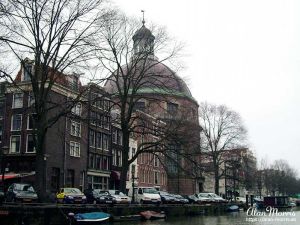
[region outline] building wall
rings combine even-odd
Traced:
[[[112,129],[111,125],[110,104],[109,100],[103,97],[103,90],[98,86],[94,84],[90,84],[90,90],[87,99],[88,99],[87,112],[85,116],[86,120],[88,124],[88,130],[86,131],[86,135],[88,138],[87,145],[88,157],[86,167],[87,165],[87,186],[97,189],[106,190],[109,188],[111,178],[112,162],[112,152],[111,133]]]
[[[126,186],[127,192],[129,196],[132,196],[133,190],[133,186],[136,187],[138,186],[138,178],[139,180],[138,173],[139,169],[138,167],[137,158],[129,167],[127,180],[126,182]],[[131,159],[134,154],[135,156],[135,154],[137,150],[137,141],[131,138],[130,137],[129,149],[130,147],[129,154],[129,159]]]
[[[162,167],[158,169],[160,173],[168,177],[163,179],[165,183],[161,185],[168,191],[173,193],[188,194],[192,194],[199,189],[197,180],[200,176],[200,171],[194,171],[189,160],[183,159],[181,154],[186,155],[199,148],[199,139],[200,129],[198,119],[198,105],[195,101],[188,98],[175,96],[164,96],[154,95],[156,96],[145,95],[145,98],[140,100],[145,102],[145,112],[155,117],[164,121],[168,124],[182,124],[175,128],[182,140],[181,140],[183,144],[179,147],[181,152],[177,157],[181,158],[179,165],[175,172],[171,170],[167,171]],[[140,170],[142,170],[141,174],[143,174],[143,170],[153,172],[153,168],[151,164],[146,166],[145,162],[141,163]],[[168,106],[169,103],[179,106],[177,112],[170,112]],[[191,160],[200,161],[199,157],[194,155]],[[184,126],[182,120],[186,120]],[[165,162],[167,166],[169,164]]]
[[[245,181],[247,174],[245,171],[246,164],[251,166],[250,170],[255,171],[256,167],[256,160],[251,150],[247,149],[231,149],[225,151],[222,157],[223,163],[219,167],[219,173],[224,175],[219,179],[219,195],[229,198],[233,198],[235,194],[240,196],[244,196],[248,194],[254,193],[254,187],[247,190],[245,183]],[[214,174],[211,166],[211,162],[206,161],[207,165],[208,170],[204,173],[205,180],[204,185],[204,192],[215,192],[215,187]],[[248,162],[246,162],[245,157],[247,157]]]

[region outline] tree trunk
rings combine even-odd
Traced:
[[[214,177],[215,188],[215,192],[218,196],[219,194],[219,168],[215,168]]]
[[[37,152],[39,151],[37,149],[36,158],[36,172],[35,176],[36,188],[38,196],[40,201],[43,202],[46,200],[46,190],[45,167],[44,158],[43,154]]]
[[[35,175],[36,183],[36,187],[39,198],[40,201],[45,202],[47,199],[46,175],[46,166],[45,143],[45,138],[46,132],[43,125],[46,119],[45,115],[44,115],[36,119],[36,136],[35,140],[36,152],[36,177]]]
[[[126,186],[127,176],[129,165],[128,159],[129,157],[129,135],[127,131],[123,131],[123,143],[122,160],[122,164],[120,180],[120,191],[123,191],[121,192],[126,193]]]

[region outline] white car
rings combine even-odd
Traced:
[[[206,194],[208,193],[199,193],[194,195],[199,199],[198,203],[208,203],[215,202]]]
[[[243,203],[245,204],[246,202],[246,198],[244,197],[236,197],[236,202]],[[233,199],[234,201],[234,198]]]
[[[198,196],[200,196],[204,197],[209,198],[211,202],[220,202],[218,203],[224,202],[222,203],[228,202],[227,200],[219,196],[214,193],[199,193]]]
[[[160,204],[161,202],[161,198],[158,191],[153,187],[139,187],[135,190],[136,192],[136,198],[138,202],[142,204],[147,203]]]
[[[120,191],[118,190],[108,190],[109,194],[113,197],[113,203],[120,204],[130,204],[131,202],[131,198],[126,195]]]

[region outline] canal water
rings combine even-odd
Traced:
[[[180,217],[167,218],[166,220],[147,221],[127,222],[123,222],[113,223],[113,225],[300,225],[300,208],[293,208],[293,213],[283,215],[275,214],[271,215],[267,214],[263,216],[263,215],[248,216],[246,212],[239,212],[229,213],[217,216],[206,216]]]

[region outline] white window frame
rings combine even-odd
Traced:
[[[103,128],[109,130],[109,117],[107,116],[103,116]]]
[[[159,167],[159,160],[158,156],[154,154],[154,167]]]
[[[135,156],[136,152],[136,148],[132,147],[130,148],[131,150],[131,158],[133,158]]]
[[[117,156],[117,157],[119,164],[116,166],[122,166],[122,150],[116,150]]]
[[[33,136],[33,134],[29,134],[27,135],[26,144],[26,153],[36,153],[36,151],[35,146],[32,152],[28,152],[28,144],[29,136]]]
[[[103,134],[102,137],[102,141],[103,145],[102,143],[102,149],[108,151],[109,149],[109,136],[107,134]],[[105,137],[107,138],[104,138]]]
[[[72,136],[81,137],[81,123],[76,121],[71,120],[70,129],[70,133]],[[78,135],[76,132],[78,127],[79,131],[78,129]],[[74,125],[74,130],[73,128]]]
[[[99,149],[103,149],[103,134],[99,132],[95,132],[95,148]],[[100,137],[100,146],[98,146],[98,134]]]
[[[17,92],[18,93],[13,93],[13,97],[12,108],[14,109],[18,108],[22,108],[23,106],[23,93]],[[20,106],[16,106],[15,103],[15,95],[16,95],[19,94],[22,96],[21,99],[21,105]]]
[[[10,140],[10,146],[9,153],[14,154],[19,154],[21,150],[21,135],[11,135]],[[15,152],[12,152],[12,138],[14,137],[19,137],[19,143],[20,141],[19,146],[19,148],[17,152],[17,148]]]
[[[117,130],[115,129],[113,129],[112,134],[112,142],[115,144],[117,144],[117,137],[118,139]],[[113,139],[114,136],[114,141]]]
[[[22,123],[23,117],[22,119],[22,114],[12,114],[11,119],[11,131],[21,131],[22,129]],[[19,115],[21,116],[20,129],[16,130],[13,129],[13,120],[15,116],[16,116]]]
[[[149,170],[147,171],[148,175],[148,183],[151,184],[151,171]]]
[[[95,130],[90,129],[89,134],[89,143],[90,147],[95,148],[96,148],[96,134]],[[92,132],[94,134],[93,139],[94,140],[91,140],[91,136]]]
[[[154,171],[154,179],[153,183],[156,185],[159,185],[160,184],[159,173],[158,171]],[[157,183],[155,182],[156,180],[156,175],[157,177]]]
[[[70,145],[69,148],[70,152],[70,156],[74,157],[78,157],[79,159],[80,155],[80,143],[78,142],[70,141]],[[74,149],[77,147],[78,147],[78,152]],[[74,147],[73,151],[72,148],[72,147]]]
[[[82,104],[80,103],[75,104],[73,107],[72,106],[71,112],[76,115],[81,116],[82,108]]]
[[[35,101],[34,97],[33,92],[29,92],[28,95],[28,107],[32,107],[30,106],[34,105]]]
[[[117,150],[113,149],[112,150],[112,157],[113,161],[112,159],[112,165],[115,166],[116,166],[117,156]]]
[[[33,119],[33,115],[37,114],[35,113],[30,113],[32,114],[28,114],[27,119],[27,127],[26,125],[27,130],[31,130],[34,128],[29,128],[29,124],[30,118],[31,116]]]
[[[117,135],[117,143],[122,146],[123,144],[123,135],[121,130],[118,130]]]
[[[107,170],[109,169],[109,157],[107,156],[103,156],[102,161],[103,159],[103,164],[102,169]],[[106,159],[106,168],[104,168],[105,164],[104,163],[104,159]]]

